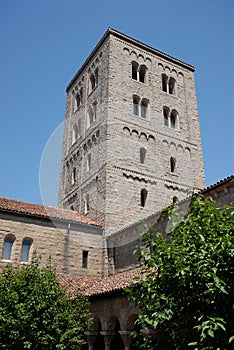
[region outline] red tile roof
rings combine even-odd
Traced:
[[[56,219],[63,220],[71,222],[80,223],[97,226],[101,226],[100,225],[81,214],[75,211],[63,209],[55,207],[49,206],[45,206],[40,204],[36,204],[15,200],[4,198],[0,198],[0,211],[8,212],[25,215],[33,216],[46,219],[51,219],[49,220]]]
[[[134,282],[134,277],[141,276],[141,268],[136,268],[126,272],[119,273],[115,275],[103,278],[96,278],[82,277],[66,275],[59,275],[60,284],[67,287],[69,292],[73,294],[79,289],[87,296],[96,296],[111,293],[116,291],[120,291],[127,287],[130,283]]]

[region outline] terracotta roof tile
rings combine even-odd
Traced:
[[[43,218],[48,219],[55,219],[64,220],[72,222],[80,223],[97,226],[101,226],[100,225],[81,214],[75,211],[63,209],[55,207],[50,206],[46,206],[39,204],[35,204],[16,200],[4,198],[0,198],[0,211],[10,212],[14,213],[21,214]]]
[[[96,278],[82,277],[66,275],[59,275],[59,279],[61,284],[67,287],[69,292],[74,293],[79,289],[79,290],[83,291],[86,296],[92,296],[101,295],[113,292],[122,290],[127,287],[130,283],[134,282],[134,277],[141,276],[141,268],[136,268],[126,272],[119,273],[115,275],[104,278]]]

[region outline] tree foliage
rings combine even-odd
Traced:
[[[90,322],[87,300],[79,293],[71,298],[67,291],[60,285],[54,269],[49,262],[45,268],[39,268],[39,259],[34,255],[32,263],[16,269],[8,265],[0,277],[0,348],[10,350],[32,349],[44,350],[57,349],[62,350],[69,349],[80,349],[84,343],[84,332],[87,328]]]
[[[234,315],[233,311],[234,293],[234,241],[233,237],[234,227],[234,208],[230,206],[221,207],[210,198],[204,198],[200,195],[196,195],[192,199],[185,217],[181,218],[178,208],[168,208],[168,216],[172,224],[172,230],[167,234],[159,233],[152,229],[142,236],[143,250],[142,245],[136,246],[136,252],[142,265],[142,272],[145,278],[139,278],[136,284],[132,285],[128,291],[130,296],[140,308],[142,312],[137,322],[143,323],[146,328],[151,328],[155,330],[154,342],[157,348],[178,349],[232,349],[234,342]]]

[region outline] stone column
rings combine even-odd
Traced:
[[[88,332],[84,332],[87,337],[88,341],[88,350],[93,350],[94,344],[97,338],[98,334],[98,332],[92,331],[86,331]]]
[[[105,349],[106,350],[110,350],[110,347],[111,341],[113,337],[116,333],[114,330],[114,332],[110,331],[103,331],[99,333],[104,337]]]
[[[119,335],[120,334],[124,344],[125,350],[130,350],[130,346],[132,342],[131,335],[131,331],[126,331],[127,330],[123,331],[119,331]]]

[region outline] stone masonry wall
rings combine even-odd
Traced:
[[[24,216],[17,216],[4,213],[0,213],[0,267],[3,268],[8,262],[15,266],[22,264],[20,261],[22,242],[24,238],[28,238],[33,241],[30,251],[29,261],[30,261],[34,250],[41,256],[41,262],[42,266],[46,265],[49,257],[51,257],[52,262],[56,267],[57,273],[68,273],[72,275],[87,276],[101,276],[103,273],[103,259],[102,236],[102,229],[85,225],[71,223],[70,227],[68,222],[64,223],[60,222],[52,222]],[[7,235],[15,239],[13,244],[10,261],[2,259],[4,240]],[[82,268],[82,261],[83,251],[88,251],[88,263],[87,268]]]

